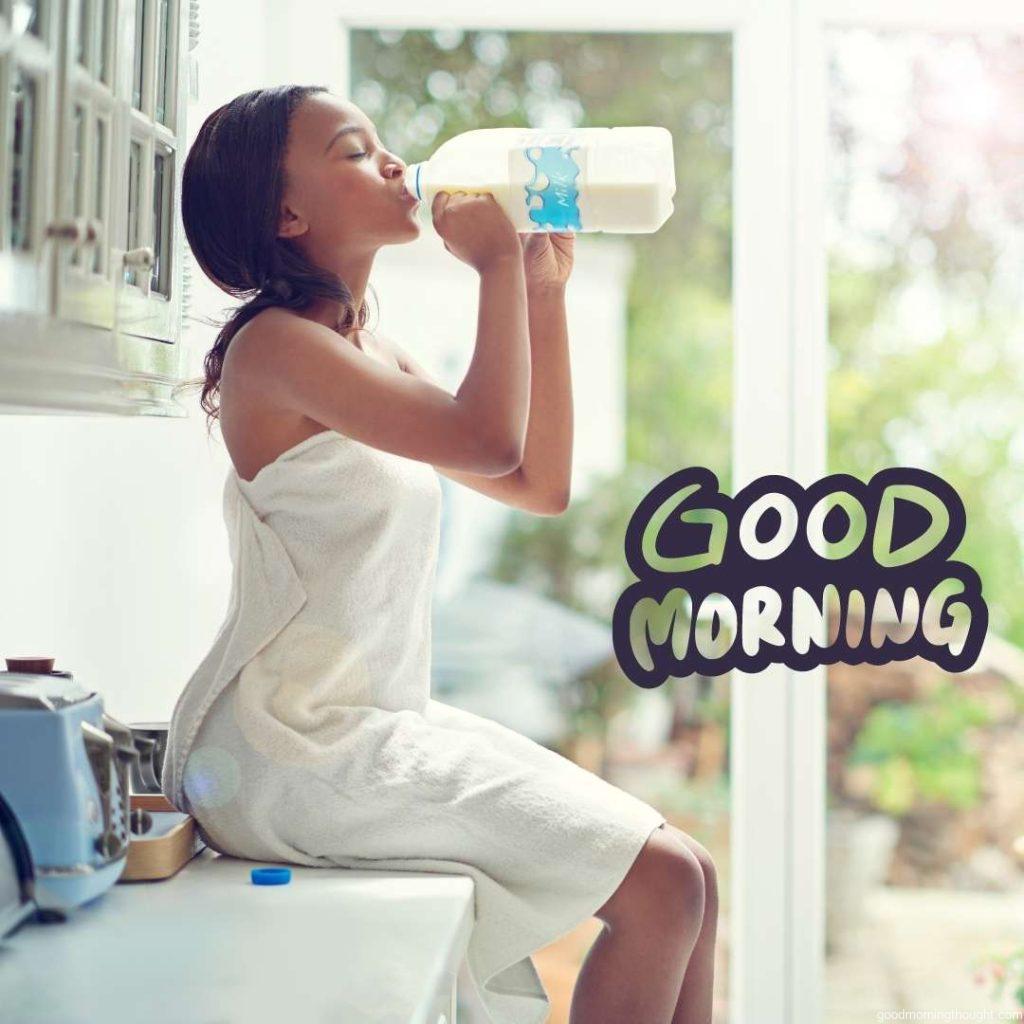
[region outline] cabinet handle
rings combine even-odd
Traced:
[[[152,269],[154,262],[154,252],[152,248],[148,246],[126,251],[123,257],[123,261],[126,266],[139,268]]]
[[[151,271],[155,262],[154,251],[152,247],[146,246],[127,251],[123,254],[123,262],[125,266],[142,269],[146,271],[142,276],[141,288],[144,295],[149,296],[151,283]]]
[[[60,242],[69,242],[77,247],[85,242],[88,232],[87,221],[80,216],[66,221],[54,221],[47,225],[45,231],[47,238],[55,239]]]

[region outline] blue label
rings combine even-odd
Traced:
[[[581,171],[570,152],[579,147],[544,146],[531,146],[524,151],[535,169],[533,180],[525,186],[527,207],[530,219],[542,227],[546,225],[554,230],[581,229],[580,214],[578,203],[579,192],[574,182]],[[542,189],[534,188],[542,173],[547,179],[547,183]],[[533,196],[541,197],[541,206],[532,205]]]

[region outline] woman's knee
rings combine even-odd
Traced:
[[[633,921],[653,923],[659,920],[674,920],[681,914],[688,919],[703,915],[705,902],[705,869],[694,851],[662,828],[654,830],[615,893],[598,911],[596,916],[610,924]]]
[[[705,886],[705,903],[708,908],[717,907],[718,899],[718,887],[717,868],[709,851],[701,844],[691,836],[672,826],[666,825],[667,830],[693,853],[701,867],[703,873]]]

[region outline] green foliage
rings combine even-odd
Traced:
[[[906,815],[920,801],[943,804],[960,809],[969,808],[978,801],[981,770],[977,756],[968,743],[970,728],[988,723],[990,715],[984,706],[963,694],[947,680],[941,687],[926,698],[910,703],[889,701],[878,704],[868,714],[854,742],[847,763],[851,765],[871,765],[874,769],[872,800],[879,809],[894,816]]]

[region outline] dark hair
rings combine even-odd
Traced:
[[[319,297],[341,302],[345,311],[337,331],[365,325],[368,313],[365,300],[356,312],[351,292],[337,274],[309,262],[293,239],[276,237],[280,206],[286,178],[284,160],[291,116],[309,94],[328,91],[325,86],[283,85],[246,92],[211,112],[199,130],[183,165],[181,208],[184,229],[192,255],[205,274],[224,292],[247,300],[231,313],[204,359],[205,376],[175,387],[202,386],[201,405],[207,415],[207,431],[220,413],[216,403],[225,353],[237,331],[263,309],[274,306],[300,310]]]

